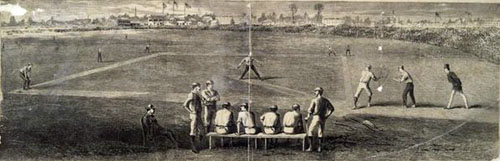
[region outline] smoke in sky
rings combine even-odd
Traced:
[[[27,10],[23,8],[18,4],[14,5],[10,4],[6,4],[4,5],[0,5],[0,12],[8,12],[13,16],[22,16],[27,13]]]

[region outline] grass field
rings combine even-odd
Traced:
[[[327,122],[327,136],[326,151],[322,153],[307,153],[299,151],[301,145],[281,143],[266,151],[262,150],[247,152],[245,139],[237,142],[234,149],[203,150],[199,155],[193,155],[188,151],[188,116],[181,107],[181,103],[189,91],[189,85],[193,82],[203,82],[208,79],[213,79],[224,100],[235,104],[246,102],[248,98],[248,80],[237,80],[242,69],[236,69],[236,65],[248,51],[247,33],[216,31],[146,30],[142,31],[118,31],[56,34],[54,41],[50,35],[2,38],[5,48],[2,52],[2,89],[5,97],[2,106],[4,116],[3,143],[0,147],[0,159],[76,159],[116,160],[127,159],[156,160],[241,160],[250,158],[257,160],[302,160],[306,159],[351,160],[373,160],[490,159],[498,155],[498,65],[485,62],[456,50],[415,43],[389,40],[361,39],[315,35],[256,32],[253,36],[253,52],[262,65],[257,67],[264,77],[264,81],[252,80],[251,94],[254,110],[260,116],[269,105],[277,104],[280,108],[279,112],[284,113],[292,104],[299,103],[306,109],[312,96],[312,89],[318,85],[326,89],[325,95],[333,101],[336,108],[333,118]],[[139,122],[145,106],[151,102],[158,106],[157,117],[162,125],[172,128],[182,143],[181,150],[163,146],[151,149],[142,147]],[[372,89],[384,84],[384,89],[381,93],[374,90],[373,107],[352,111],[352,97],[362,70],[366,64],[373,64],[375,74],[388,73],[388,77],[372,84]],[[449,111],[441,109],[446,103],[451,89],[443,70],[443,63],[450,63],[464,83],[464,89],[473,108],[469,110],[458,108]],[[397,65],[405,65],[415,80],[415,91],[418,105],[417,109],[402,109],[400,104],[403,85],[389,80],[398,76]],[[36,86],[32,91],[24,92],[16,91],[21,85],[16,71],[28,62],[34,62],[32,75],[36,84],[63,78],[68,80]],[[347,45],[351,44],[353,57],[327,56],[327,47],[332,46],[341,55]],[[103,48],[105,63],[95,63],[97,48]],[[353,120],[369,120],[380,129],[371,129]],[[143,53],[143,47],[150,42],[154,53]],[[359,103],[364,106],[366,97],[363,92]],[[458,96],[454,102],[459,107],[463,104]],[[89,71],[95,72],[78,76],[71,75]],[[384,47],[383,53],[376,50],[379,45]],[[128,64],[122,62],[130,60],[141,60]]]

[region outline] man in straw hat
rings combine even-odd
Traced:
[[[219,101],[220,97],[218,91],[214,89],[214,83],[212,80],[208,80],[207,82],[206,80],[206,86],[207,88],[201,92],[202,98],[203,96],[204,110],[204,122],[205,130],[207,133],[212,129],[213,123],[214,114],[216,110],[217,101]]]

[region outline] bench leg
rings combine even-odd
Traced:
[[[221,147],[224,147],[224,144],[223,137],[221,137]]]
[[[230,147],[232,147],[233,142],[231,137],[230,139]]]
[[[254,142],[255,146],[255,149],[258,149],[258,143],[257,145],[258,141],[258,140],[259,139],[255,138],[255,144]]]
[[[264,141],[264,149],[267,150],[267,138],[265,138]]]
[[[302,151],[305,151],[305,140],[307,139],[303,138],[302,139]]]
[[[209,149],[212,149],[212,136],[209,136]]]

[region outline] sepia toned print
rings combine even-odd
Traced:
[[[492,160],[498,157],[499,118],[500,2],[486,0],[434,1],[355,1],[257,0],[253,1],[235,0],[4,0],[0,2],[0,69],[1,73],[0,160]]]

